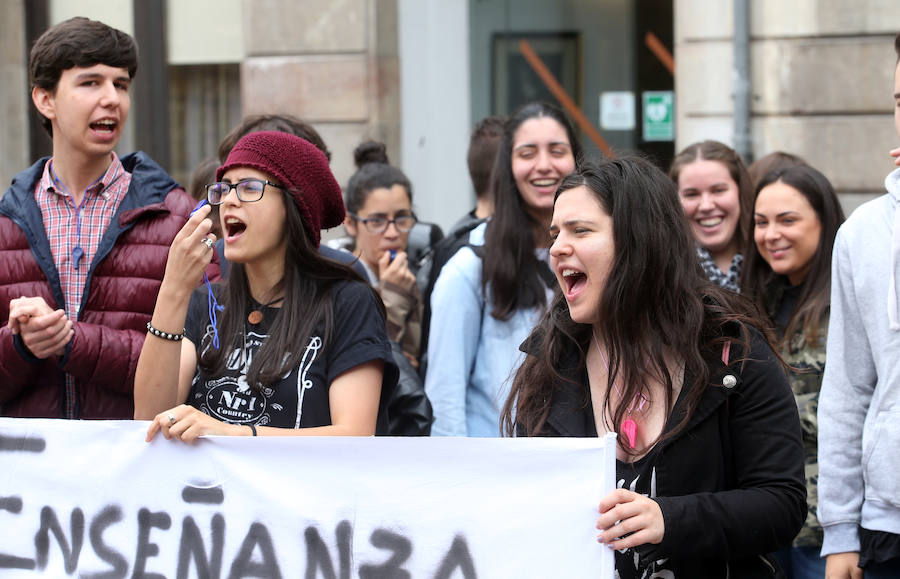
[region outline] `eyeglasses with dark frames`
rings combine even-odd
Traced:
[[[417,221],[417,217],[412,213],[405,215],[399,215],[392,219],[382,216],[378,216],[363,218],[353,213],[347,213],[351,218],[362,223],[369,232],[375,234],[379,234],[385,232],[390,224],[394,224],[397,230],[402,233],[407,233],[413,228]]]
[[[266,180],[252,178],[240,180],[236,183],[218,182],[210,184],[206,186],[208,204],[216,206],[221,204],[223,200],[233,188],[236,192],[238,199],[243,202],[253,202],[258,201],[262,198],[266,185],[282,189],[284,187]]]

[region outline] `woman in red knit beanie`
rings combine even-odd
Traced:
[[[340,191],[323,154],[307,141],[283,132],[260,132],[248,134],[237,143],[207,190],[209,205],[218,206],[227,259],[234,264],[226,284],[197,287],[215,242],[208,206],[201,207],[192,215],[170,248],[166,272],[138,364],[135,381],[135,419],[152,419],[146,439],[161,431],[165,437],[191,442],[201,435],[371,435],[386,428],[385,402],[396,384],[397,371],[386,334],[383,305],[369,286],[350,268],[319,256],[320,229],[338,226],[346,215]]]

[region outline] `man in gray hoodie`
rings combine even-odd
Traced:
[[[821,555],[827,557],[826,578],[863,578],[900,577],[900,320],[897,281],[900,275],[900,169],[896,169],[885,178],[886,194],[859,207],[840,228],[835,241],[833,259],[830,325],[827,346],[827,359],[818,412],[819,434],[819,519],[825,531]],[[895,39],[895,127],[900,137],[900,33]],[[900,147],[889,152],[900,166]]]

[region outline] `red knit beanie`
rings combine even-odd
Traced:
[[[324,154],[308,141],[287,133],[270,131],[262,131],[248,134],[241,138],[232,149],[223,165],[217,170],[216,179],[220,180],[227,171],[236,167],[250,167],[270,175],[290,192],[299,210],[306,233],[316,247],[320,244],[321,230],[341,225],[346,215],[340,187],[334,177]]]

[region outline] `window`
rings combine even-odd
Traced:
[[[171,175],[180,183],[187,186],[192,170],[207,158],[216,157],[218,145],[224,136],[241,121],[240,73],[238,64],[214,64],[210,65],[186,65],[169,67],[169,83],[170,91],[169,114],[171,149]]]

